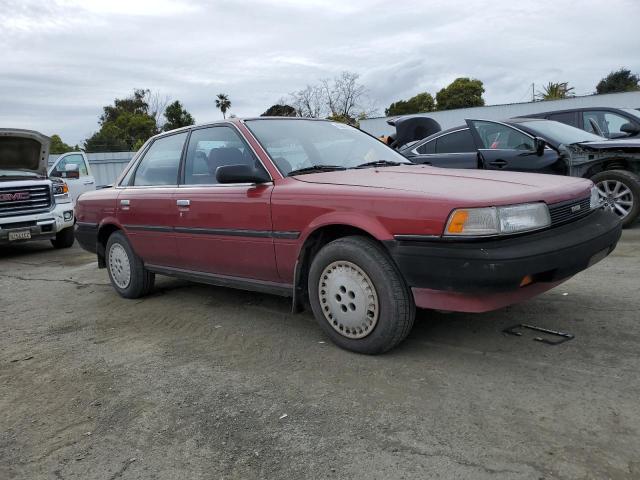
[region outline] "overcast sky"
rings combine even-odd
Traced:
[[[381,115],[390,102],[424,91],[434,93],[458,76],[471,76],[484,81],[486,104],[526,101],[531,95],[531,84],[541,87],[547,81],[568,81],[578,95],[592,93],[598,80],[621,65],[640,73],[640,41],[638,37],[639,0],[580,1],[546,0],[525,1],[501,0],[487,1],[259,0],[228,1],[212,0],[0,0],[0,126],[36,129],[46,134],[59,133],[67,143],[80,143],[95,130],[103,106],[130,94],[134,88],[148,88],[181,100],[199,123],[222,118],[213,101],[216,93],[227,92],[232,103],[231,112],[239,116],[256,116],[288,93],[346,69],[359,73]]]

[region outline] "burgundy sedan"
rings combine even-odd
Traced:
[[[99,267],[107,268],[113,288],[125,298],[138,298],[152,290],[156,274],[292,297],[295,311],[309,305],[322,329],[341,347],[363,353],[381,353],[399,344],[411,330],[416,307],[451,311],[486,312],[531,298],[553,287],[608,255],[615,247],[622,231],[618,217],[599,208],[597,192],[589,180],[551,175],[442,169],[411,163],[378,140],[354,128],[331,121],[283,118],[231,120],[171,131],[149,139],[112,188],[82,194],[78,202],[76,236],[82,247],[97,254]]]

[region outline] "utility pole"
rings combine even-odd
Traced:
[[[535,83],[532,83],[532,102],[535,102]]]

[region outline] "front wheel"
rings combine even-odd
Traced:
[[[397,345],[409,334],[414,321],[415,307],[412,296],[404,280],[384,249],[376,242],[365,237],[352,236],[338,239],[325,245],[314,258],[309,272],[308,285],[309,298],[314,315],[321,327],[337,346],[359,353],[372,354],[384,353]]]
[[[74,237],[74,227],[72,226],[64,229],[60,231],[56,234],[55,238],[51,240],[53,247],[57,249],[69,248],[73,246],[75,238]]]
[[[153,287],[155,279],[155,275],[145,269],[143,262],[135,253],[129,243],[126,236],[122,232],[118,231],[112,234],[107,241],[106,250],[106,264],[111,283],[115,290],[124,298],[138,298],[143,296],[150,292]]]
[[[640,213],[640,178],[636,175],[630,172],[622,170],[611,170],[601,172],[590,178],[595,184],[604,207],[618,215],[622,222],[623,227],[628,227],[634,222]]]

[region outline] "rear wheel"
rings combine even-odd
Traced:
[[[75,239],[74,236],[74,230],[73,226],[64,229],[57,233],[55,239],[52,239],[51,242],[54,248],[59,249],[72,247]]]
[[[631,225],[636,219],[640,213],[640,178],[636,175],[630,172],[622,170],[610,170],[601,172],[591,177],[597,188],[601,199],[605,208],[617,214],[622,220],[623,228]]]
[[[143,262],[135,253],[131,247],[125,235],[121,232],[117,231],[112,234],[107,241],[106,250],[106,264],[112,286],[119,294],[125,298],[139,298],[149,293],[153,287],[155,279],[155,275],[145,269]]]
[[[311,306],[315,317],[321,327],[338,346],[358,353],[375,354],[382,353],[398,345],[408,334],[412,327],[415,315],[415,306],[410,292],[398,270],[382,247],[374,241],[365,237],[353,236],[338,239],[324,246],[313,259],[308,278],[308,289]]]

